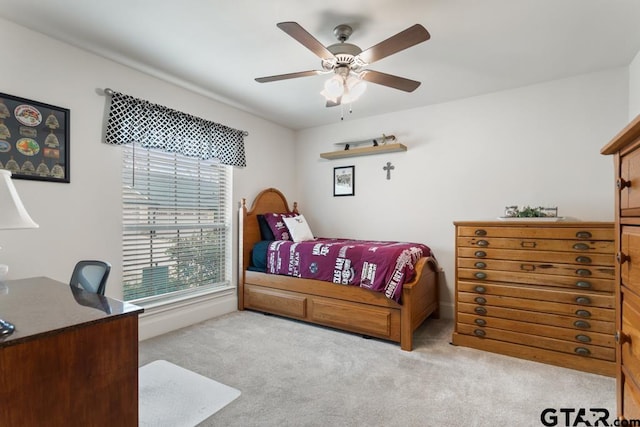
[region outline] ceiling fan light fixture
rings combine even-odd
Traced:
[[[354,76],[350,76],[346,82],[346,88],[345,93],[343,96],[343,101],[347,103],[353,102],[357,100],[366,90],[367,86],[366,82]]]
[[[319,93],[325,98],[326,101],[333,103],[338,104],[340,98],[338,97],[333,97],[328,94],[325,90],[324,90]]]
[[[330,98],[338,98],[343,95],[345,89],[345,85],[344,80],[340,75],[335,75],[327,80],[324,85],[324,92],[326,93],[325,97]]]

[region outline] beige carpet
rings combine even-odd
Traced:
[[[541,415],[546,408],[607,408],[611,413],[609,423],[613,426],[615,405],[615,380],[611,378],[451,345],[452,320],[429,320],[417,331],[414,352],[404,352],[395,344],[276,317],[245,311],[234,313],[139,343],[142,364],[155,359],[165,359],[243,391],[241,396],[201,423],[205,426],[415,426],[423,427],[474,426],[542,426]],[[558,419],[559,425],[564,425],[564,419]],[[589,421],[595,421],[588,412]]]
[[[240,391],[188,370],[164,360],[158,360],[139,368],[139,425],[151,427],[178,427],[182,426],[193,427],[212,415],[235,399],[240,395]]]

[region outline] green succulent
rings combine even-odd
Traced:
[[[516,216],[519,217],[544,217],[546,216],[544,212],[542,207],[535,207],[525,206],[525,207],[518,211]]]

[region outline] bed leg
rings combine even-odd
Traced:
[[[404,302],[405,306],[401,309],[400,342],[400,346],[402,350],[407,351],[412,351],[413,343],[413,332],[411,315],[411,311],[408,306],[411,302],[410,298],[406,298]]]
[[[400,345],[401,349],[405,351],[412,351],[412,336],[410,336],[409,339],[402,339],[401,337],[401,341]]]

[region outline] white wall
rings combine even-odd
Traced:
[[[629,121],[632,121],[636,116],[640,114],[640,51],[639,51],[629,66]]]
[[[297,132],[296,159],[298,182],[299,206],[317,235],[377,239],[419,241],[431,247],[445,271],[446,283],[440,287],[444,316],[453,316],[454,264],[454,221],[494,219],[503,213],[505,205],[559,206],[559,215],[588,220],[612,221],[614,201],[612,159],[599,154],[600,148],[627,123],[628,111],[628,87],[627,68],[621,68],[447,103],[360,120],[346,119],[335,124]],[[396,135],[399,141],[409,147],[407,152],[357,157],[332,161],[321,159],[318,154],[336,149],[333,143],[374,137],[383,133]],[[355,165],[355,197],[332,197],[333,167]],[[389,161],[395,166],[388,181],[382,167]]]
[[[244,196],[250,202],[261,189],[271,186],[281,189],[292,200],[297,200],[318,235],[420,241],[429,244],[443,265],[447,279],[441,290],[445,314],[452,315],[454,236],[453,220],[495,219],[507,204],[559,205],[560,214],[587,220],[612,220],[613,214],[612,159],[599,154],[600,148],[640,110],[640,60],[637,56],[630,68],[623,68],[362,120],[347,119],[334,125],[294,132],[231,107],[38,34],[0,18],[0,37],[8,42],[3,44],[3,57],[10,59],[0,70],[0,91],[71,109],[71,184],[18,180],[14,181],[30,214],[42,226],[36,230],[0,231],[0,262],[10,265],[9,279],[42,275],[66,282],[77,259],[86,258],[109,259],[114,266],[106,295],[121,297],[120,149],[101,143],[107,99],[97,92],[107,87],[250,132],[246,142],[248,168],[234,170],[233,208]],[[332,143],[378,136],[391,133],[410,148],[408,152],[332,161],[319,159],[319,153],[336,149]],[[166,319],[177,327],[235,309],[236,299],[232,291],[222,300],[168,313],[140,324],[142,338],[166,331]],[[341,165],[356,165],[356,197],[332,197],[332,170]],[[396,166],[388,182],[382,167],[389,160]],[[279,167],[294,164],[294,169]],[[20,66],[9,65],[18,60]]]
[[[108,284],[107,296],[121,297],[121,205],[120,192],[121,154],[119,148],[102,143],[103,121],[108,104],[107,98],[97,92],[106,87],[249,132],[246,142],[247,169],[234,169],[234,212],[242,196],[250,200],[265,186],[279,187],[288,194],[294,194],[294,171],[277,165],[293,163],[294,135],[292,131],[207,98],[44,36],[0,19],[0,39],[4,40],[2,52],[4,64],[0,69],[0,92],[68,108],[70,113],[71,184],[34,181],[13,180],[30,215],[40,225],[40,229],[0,231],[0,262],[10,266],[9,279],[37,276],[47,276],[64,282],[68,281],[75,262],[80,259],[94,258],[108,260],[114,265]],[[236,309],[236,294],[231,291],[225,300],[176,313],[166,314],[175,327]],[[140,333],[141,338],[163,332],[165,325],[155,319],[146,331],[142,321]],[[234,233],[237,225],[234,213]]]

